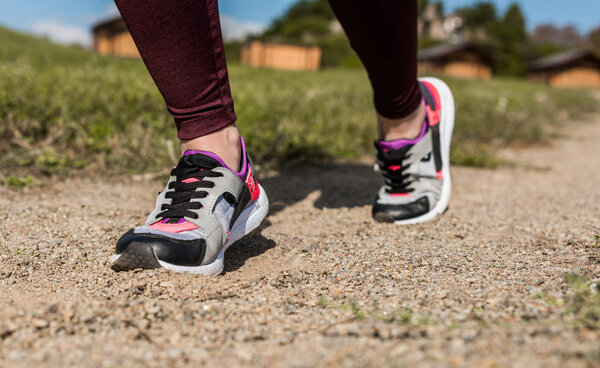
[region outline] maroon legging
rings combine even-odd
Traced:
[[[166,102],[170,114],[174,117],[180,139],[191,139],[214,132],[236,121],[229,83],[219,17],[217,0],[115,0],[148,69]],[[367,69],[374,93],[375,108],[382,116],[390,118],[402,118],[416,110],[422,99],[416,78],[417,30],[417,0],[328,0],[350,40],[352,46]]]

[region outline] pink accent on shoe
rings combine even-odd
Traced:
[[[189,178],[181,181],[184,183],[191,183],[200,181],[199,179],[195,178]]]
[[[252,200],[255,201],[257,200],[260,194],[260,187],[259,187],[254,179],[252,170],[250,166],[248,166],[248,174],[246,180],[246,184],[251,194]]]
[[[190,222],[184,220],[182,223],[181,220],[178,223],[174,224],[163,223],[161,220],[149,226],[151,229],[156,230],[172,233],[178,233],[186,231],[194,230],[198,228],[198,226]]]
[[[401,167],[400,165],[392,165],[388,167],[389,170],[396,171],[402,168]]]
[[[437,179],[442,179],[444,178],[442,170],[441,170],[437,172]]]
[[[438,111],[441,107],[441,99],[439,93],[439,92],[431,83],[423,81],[422,83],[424,83],[434,98],[435,104],[436,104],[436,108]]]
[[[431,107],[426,105],[426,109],[429,120],[429,125],[434,126],[438,124],[441,120],[440,114],[441,104],[441,99],[438,91],[431,83],[423,81],[422,83],[425,85],[433,97],[436,111],[433,111]]]
[[[426,106],[426,111],[428,116],[429,124],[432,127],[440,123],[441,119],[440,113],[439,110],[433,111],[430,106]]]
[[[409,193],[390,193],[390,196],[395,197],[409,197]]]

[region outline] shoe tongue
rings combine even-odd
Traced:
[[[223,167],[228,168],[227,166],[220,157],[212,152],[207,151],[191,150],[184,151],[185,152],[180,160],[179,165],[183,165],[188,166],[190,163],[195,166],[200,167],[207,169],[213,169],[217,167]]]

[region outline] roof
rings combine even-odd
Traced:
[[[465,51],[469,51],[474,52],[478,54],[483,57],[486,62],[491,63],[492,59],[490,55],[481,47],[476,44],[468,42],[461,42],[463,43],[453,44],[452,43],[439,45],[419,51],[418,58],[419,61],[426,61],[447,58],[456,53]]]
[[[595,53],[590,50],[584,49],[575,49],[548,56],[550,57],[543,58],[533,62],[530,68],[533,71],[539,71],[567,66],[587,58],[597,62],[600,68],[600,57]]]
[[[102,28],[111,27],[116,25],[120,25],[123,21],[122,17],[118,16],[112,18],[101,21],[92,26],[92,32],[95,32]]]

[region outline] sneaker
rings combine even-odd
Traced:
[[[170,179],[165,189],[159,193],[155,208],[144,225],[128,231],[117,241],[115,254],[111,260],[111,267],[118,271],[131,270],[140,268],[149,269],[162,267],[171,271],[207,275],[216,275],[222,272],[224,265],[224,254],[227,248],[260,225],[268,211],[268,200],[265,191],[256,181],[253,174],[251,161],[246,151],[244,142],[241,138],[242,155],[243,159],[241,171],[237,172],[228,167],[218,156],[210,152],[190,150],[186,151],[176,167],[172,170]]]
[[[451,180],[449,162],[450,146],[454,123],[454,99],[449,87],[441,80],[434,78],[425,78],[420,80],[421,89],[425,101],[427,114],[420,136],[414,140],[376,141],[377,161],[374,169],[384,176],[385,184],[378,193],[372,211],[375,221],[402,224],[424,223],[430,221],[447,210],[451,192]]]

